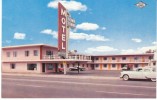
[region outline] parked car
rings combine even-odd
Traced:
[[[69,70],[72,71],[78,71],[78,68],[79,68],[79,71],[84,71],[86,69],[84,67],[80,67],[81,66],[77,67],[69,67]]]
[[[59,73],[60,72],[64,72],[64,68],[60,68],[62,67],[58,68]]]
[[[156,67],[150,67],[146,66],[148,67],[138,68],[136,70],[128,71],[122,71],[120,77],[121,78],[126,81],[126,80],[133,79],[151,79],[151,81],[156,81]]]

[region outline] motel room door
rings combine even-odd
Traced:
[[[42,71],[44,74],[45,70],[45,63],[42,63]]]
[[[58,72],[58,65],[59,64],[55,63],[55,72]]]
[[[94,68],[94,64],[91,64],[91,70],[92,70],[96,69]]]

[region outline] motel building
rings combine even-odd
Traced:
[[[6,72],[27,73],[46,73],[59,72],[58,68],[63,68],[63,66],[66,66],[67,70],[66,68],[67,71],[70,66],[78,66],[79,63],[79,66],[84,66],[84,67],[88,66],[87,63],[91,61],[91,56],[79,55],[71,55],[69,54],[67,59],[64,59],[59,56],[58,55],[58,49],[57,47],[41,44],[35,44],[33,45],[27,45],[15,46],[3,47],[2,50],[2,72]]]
[[[156,66],[156,62],[154,59],[154,53],[137,54],[121,55],[83,55],[74,53],[72,54],[68,53],[68,58],[64,59],[59,56],[58,55],[58,48],[53,46],[42,44],[34,44],[32,45],[27,45],[13,46],[3,47],[2,50],[2,72],[9,73],[9,72],[18,73],[51,73],[55,72],[59,73],[59,68],[63,68],[63,66],[66,66],[65,70],[68,72],[68,68],[71,67],[76,67],[78,66],[83,67],[87,70],[121,70],[124,66],[128,66],[132,69],[140,67],[152,66]]]
[[[152,66],[156,66],[156,61],[154,59],[154,53],[147,53],[143,54],[135,54],[119,55],[98,55],[92,56],[92,59],[91,66],[94,66],[94,69],[97,70],[122,70],[122,68],[127,66],[128,67],[132,70],[137,68],[140,67]]]

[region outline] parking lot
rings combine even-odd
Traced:
[[[67,71],[67,75],[70,75],[75,76],[73,75],[78,76],[94,76],[107,77],[119,77],[120,76],[120,72],[122,71],[118,70],[110,70],[112,71],[105,70],[107,71],[103,70],[101,71],[99,70],[88,70],[84,71],[79,71],[79,74],[78,71]],[[59,74],[57,75],[62,75],[63,73],[64,72],[61,72],[57,73],[51,73],[49,74],[56,75]]]

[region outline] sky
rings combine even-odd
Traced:
[[[58,45],[57,35],[58,27],[58,11],[57,4],[59,1],[67,8],[71,15],[73,19],[75,19],[76,24],[76,28],[70,30],[69,46],[69,50],[76,50],[80,53],[87,54],[124,54],[145,53],[148,49],[157,50],[156,33],[156,0],[62,0],[64,1],[56,0],[2,0],[2,47],[9,46],[31,44],[42,44],[40,43],[48,44],[54,46]],[[142,8],[137,7],[136,4],[141,1],[147,5]]]

